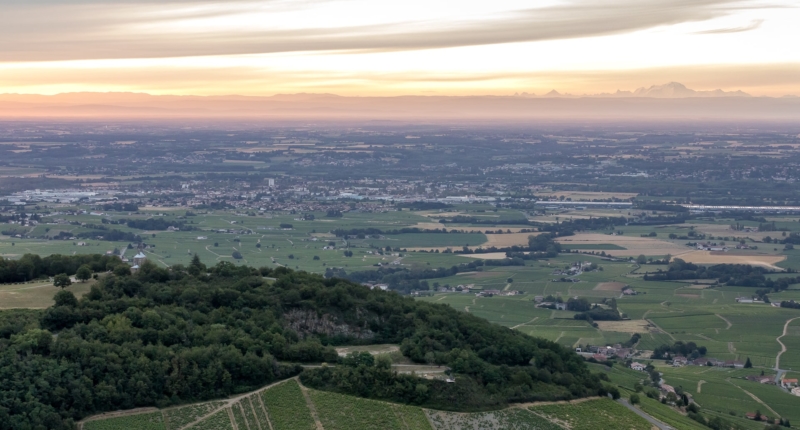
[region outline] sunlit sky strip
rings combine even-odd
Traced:
[[[611,92],[677,80],[697,90],[742,90],[755,95],[800,94],[800,51],[795,46],[800,37],[800,4],[790,1],[778,2],[707,0],[648,1],[620,0],[527,1],[387,1],[341,0],[217,2],[213,1],[105,2],[91,0],[22,2],[11,0],[0,15],[0,93],[53,93],[87,91],[136,91],[163,94],[219,95],[224,94],[270,95],[275,93],[320,92],[354,95],[440,94],[444,95],[544,93],[552,89],[573,94]]]

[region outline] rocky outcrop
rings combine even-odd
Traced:
[[[369,329],[341,322],[335,317],[328,314],[319,315],[314,311],[294,309],[284,314],[286,325],[303,338],[310,334],[323,334],[329,336],[341,336],[358,339],[371,339],[375,337],[375,333]]]

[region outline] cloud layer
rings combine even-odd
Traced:
[[[500,2],[494,10],[464,2],[447,2],[452,14],[430,13],[424,2],[406,2],[402,13],[396,18],[382,16],[382,9],[401,8],[397,3],[353,0],[323,0],[289,2],[276,0],[235,2],[181,1],[110,2],[85,0],[74,2],[45,2],[15,1],[4,6],[0,19],[0,61],[45,61],[91,59],[147,58],[291,52],[361,50],[374,51],[411,50],[579,38],[625,33],[650,28],[719,18],[750,7],[748,2],[729,0],[577,0],[558,2],[542,2],[545,6],[533,8],[522,3]],[[744,31],[745,29],[719,29],[717,32]],[[371,22],[369,16],[380,16],[377,22]]]
[[[800,4],[793,0],[373,0],[0,0],[0,93],[52,93],[87,91],[138,91],[159,94],[234,94],[263,95],[298,92],[325,92],[353,95],[544,93],[553,89],[572,94],[611,92],[673,81],[682,82],[699,90],[742,90],[755,95],[800,94],[800,53],[791,42],[800,39]]]

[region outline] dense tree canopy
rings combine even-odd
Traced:
[[[398,375],[382,364],[343,362],[332,369],[309,372],[308,381],[318,387],[401,401],[441,405],[449,403],[451,408],[487,408],[513,401],[574,398],[604,392],[599,378],[589,372],[580,357],[552,342],[534,338],[446,306],[418,301],[389,292],[373,290],[349,281],[285,269],[255,269],[224,262],[208,269],[195,257],[189,267],[176,266],[166,270],[146,262],[136,274],[116,270],[102,277],[80,301],[67,291],[58,293],[55,306],[41,312],[30,312],[23,318],[0,318],[0,429],[71,429],[74,420],[102,411],[155,405],[160,406],[221,397],[245,391],[301,372],[301,367],[284,363],[313,362],[338,362],[334,344],[398,343],[403,354],[415,362],[449,366],[460,382],[444,390],[427,385],[424,379]],[[375,380],[398,382],[393,387],[379,392]],[[364,384],[374,387],[375,392],[363,391]]]

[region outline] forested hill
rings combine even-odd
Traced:
[[[392,292],[375,291],[348,281],[284,269],[254,269],[223,262],[208,269],[196,258],[190,266],[165,269],[146,263],[136,275],[118,269],[102,277],[80,301],[67,291],[57,293],[55,306],[43,311],[0,311],[0,429],[70,429],[82,417],[104,411],[145,406],[163,406],[236,394],[303,372],[296,363],[331,363],[336,365],[303,373],[304,382],[319,388],[410,403],[462,410],[496,408],[515,401],[566,399],[605,393],[600,377],[590,373],[580,357],[554,343],[522,334],[444,305],[419,302]],[[393,373],[385,361],[356,357],[340,360],[332,346],[359,343],[400,343],[402,353],[414,361],[447,365],[457,373],[455,385]]]

